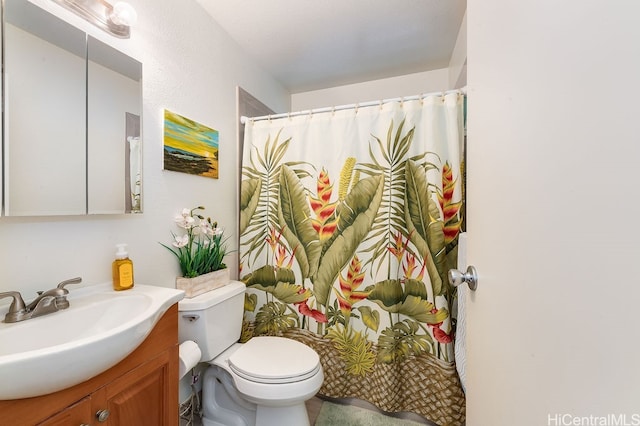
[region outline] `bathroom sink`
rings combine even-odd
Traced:
[[[0,400],[27,398],[47,394],[67,388],[92,378],[121,361],[141,344],[167,309],[183,298],[183,290],[137,284],[133,289],[119,292],[113,291],[110,284],[105,284],[72,289],[68,296],[70,308],[17,323],[0,323]],[[4,317],[7,307],[0,309],[0,318]]]

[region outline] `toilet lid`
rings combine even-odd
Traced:
[[[302,343],[287,338],[268,336],[259,336],[251,339],[231,355],[228,360],[229,365],[233,372],[248,380],[261,383],[287,383],[304,380],[316,374],[320,368],[319,357],[315,351]]]

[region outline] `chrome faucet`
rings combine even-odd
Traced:
[[[69,292],[64,286],[71,284],[79,284],[82,280],[81,276],[73,279],[66,280],[59,283],[56,288],[48,290],[44,292],[38,292],[38,296],[26,306],[22,297],[19,292],[12,291],[8,292],[0,293],[0,298],[9,297],[13,297],[13,300],[5,317],[4,322],[9,323],[17,322],[37,317],[70,307],[67,298]]]

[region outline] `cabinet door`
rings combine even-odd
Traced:
[[[47,12],[31,2],[23,1],[3,2],[5,19],[3,31],[4,87],[4,187],[5,215],[12,216],[68,215],[86,214],[86,155],[86,48],[86,36],[84,32]]]
[[[91,424],[92,420],[91,403],[91,398],[87,397],[73,405],[72,405],[61,412],[38,424],[38,426],[65,426],[76,425],[78,426]]]
[[[165,352],[104,387],[101,391],[105,399],[97,398],[93,406],[96,413],[102,410],[108,410],[108,416],[102,424],[114,426],[134,425],[139,426],[176,426],[178,422],[178,411],[177,391],[172,388],[178,386],[173,376],[177,376],[176,359],[177,361],[177,347]],[[106,401],[104,405],[98,403],[99,399]]]

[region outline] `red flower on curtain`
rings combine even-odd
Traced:
[[[325,314],[318,310],[310,308],[308,305],[308,297],[303,302],[294,303],[298,308],[298,310],[302,315],[307,316],[312,318],[318,322],[327,324],[328,320]],[[307,290],[303,288],[298,291],[298,294],[302,294]]]
[[[344,279],[341,272],[339,276],[340,290],[339,292],[335,287],[333,289],[337,297],[340,309],[346,317],[349,317],[354,304],[362,300],[366,299],[371,291],[357,291],[356,289],[361,286],[364,281],[365,274],[362,270],[362,265],[357,255],[354,255],[349,266],[346,279],[345,277]]]
[[[387,250],[394,255],[398,262],[401,262],[406,250],[406,246],[410,238],[404,239],[402,234],[399,230],[395,235],[394,242],[389,244],[389,247],[387,247]]]
[[[453,202],[453,196],[455,187],[456,179],[453,178],[453,170],[447,161],[442,168],[442,194],[438,194],[438,199],[443,215],[445,244],[448,244],[454,240],[457,236],[459,234],[462,222],[459,217],[459,214],[462,202]]]
[[[423,262],[422,266],[418,274],[415,278],[413,276],[414,271],[416,270],[418,266],[415,256],[411,253],[407,252],[405,258],[405,262],[403,262],[403,267],[404,279],[415,279],[419,281],[423,281],[425,270],[425,262]]]
[[[453,340],[453,336],[450,334],[448,334],[442,330],[438,327],[434,327],[433,331],[434,337],[438,342],[443,343],[451,343]]]
[[[452,333],[447,334],[446,332],[440,329],[443,322],[432,324],[427,324],[433,328],[433,334],[435,339],[440,343],[450,343],[453,341],[453,337]],[[431,314],[436,314],[439,310],[435,308],[431,310]]]
[[[330,182],[329,175],[323,167],[317,180],[317,198],[309,197],[311,207],[317,217],[312,219],[312,224],[315,230],[318,234],[321,241],[324,241],[332,236],[337,227],[338,218],[334,215],[338,202],[331,203],[330,201],[332,194],[333,186]]]
[[[303,303],[298,304],[298,309],[300,313],[304,315],[312,318],[318,322],[323,323],[327,323],[328,321],[327,316],[318,310],[309,308],[306,302],[301,302]]]
[[[265,240],[269,245],[272,251],[275,253],[277,247],[280,242],[280,239],[282,235],[280,231],[279,233],[275,228],[269,227],[269,233],[265,238]]]
[[[265,237],[265,241],[269,244],[274,256],[274,262],[277,268],[291,268],[294,260],[294,256],[296,249],[294,249],[289,256],[287,247],[281,241],[282,236],[282,232],[270,227],[269,230],[269,234]],[[287,257],[289,258],[287,263]]]
[[[294,259],[295,252],[295,248],[291,253],[288,262],[285,266],[285,261],[287,261],[288,253],[287,248],[283,244],[279,244],[275,254],[275,264],[277,268],[282,268],[291,269]]]

